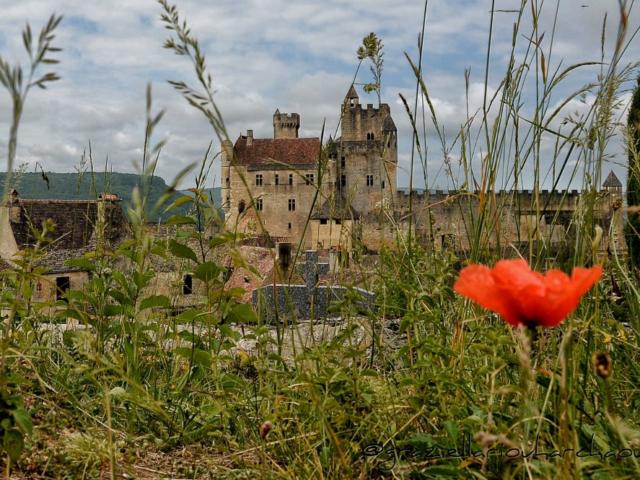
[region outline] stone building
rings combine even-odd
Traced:
[[[65,292],[70,289],[79,289],[89,280],[89,272],[80,266],[68,265],[67,260],[76,259],[89,252],[112,247],[122,241],[127,234],[127,222],[119,203],[118,197],[114,195],[104,195],[95,200],[40,200],[20,198],[17,191],[13,190],[7,203],[0,207],[0,259],[5,267],[9,267],[23,259],[28,252],[36,250],[33,267],[42,272],[35,284],[32,299],[36,302],[52,302],[63,299]]]
[[[494,192],[402,190],[397,188],[397,131],[388,104],[362,106],[353,84],[341,104],[340,136],[321,146],[319,138],[299,138],[300,115],[275,112],[273,117],[274,135],[272,139],[255,139],[251,130],[232,143],[224,142],[222,154],[222,196],[227,228],[252,235],[267,235],[273,243],[288,242],[306,249],[339,250],[350,252],[356,242],[365,249],[374,252],[411,232],[420,242],[434,247],[467,250],[471,247],[496,250],[501,254],[526,248],[534,242],[561,249],[587,204],[585,195],[578,191],[498,191]],[[613,213],[622,198],[622,185],[612,172],[596,194],[594,219],[604,230],[603,250],[608,250],[613,244],[620,251],[625,250],[620,221],[612,226]]]
[[[370,104],[363,108],[352,85],[341,106],[341,138],[329,140],[326,152],[322,152],[319,138],[299,138],[300,116],[295,113],[287,114],[276,110],[273,117],[274,137],[267,139],[254,138],[252,129],[239,137],[234,145],[225,141],[222,150],[222,199],[228,228],[251,234],[268,233],[275,241],[300,242],[306,248],[337,248],[350,249],[352,236],[357,234],[356,223],[384,203],[391,201],[396,191],[397,145],[396,129],[387,104],[381,104],[377,109]]]

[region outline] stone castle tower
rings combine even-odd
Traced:
[[[336,141],[333,156],[335,161],[336,189],[344,197],[357,212],[364,216],[379,209],[383,205],[390,205],[396,193],[397,159],[397,129],[392,119],[389,104],[381,104],[377,109],[370,103],[364,109],[360,103],[358,94],[352,84],[344,100],[341,111],[341,138]]]
[[[296,113],[287,114],[289,113],[280,113],[279,109],[277,109],[273,117],[274,139],[294,139],[298,138],[298,133],[300,125],[300,115]]]
[[[358,95],[352,84],[341,106],[341,137],[327,143],[328,161],[326,170],[321,168],[322,146],[319,138],[299,138],[300,115],[296,113],[282,113],[277,109],[273,116],[273,138],[254,138],[252,129],[239,137],[233,145],[230,141],[223,142],[221,159],[222,203],[229,229],[237,228],[247,233],[260,234],[260,218],[269,235],[281,241],[298,242],[301,238],[306,246],[314,248],[335,246],[351,234],[354,223],[371,218],[383,207],[392,208],[396,191],[397,149],[397,132],[388,104],[361,106]],[[304,228],[311,212],[311,228]],[[316,195],[319,201],[314,203]]]

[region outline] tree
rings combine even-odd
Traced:
[[[627,202],[628,206],[640,206],[640,77],[639,75],[634,92],[629,112],[628,121],[628,154],[629,158],[627,182]],[[630,261],[635,268],[640,269],[640,216],[637,212],[629,215],[626,230],[626,235]]]

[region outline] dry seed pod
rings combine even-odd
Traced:
[[[596,352],[593,357],[593,363],[595,372],[600,378],[606,379],[610,377],[612,372],[612,363],[611,358],[608,353],[604,352]]]

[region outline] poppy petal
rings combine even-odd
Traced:
[[[463,269],[454,287],[455,291],[467,297],[486,308],[500,314],[507,323],[516,326],[520,324],[555,327],[577,308],[581,298],[602,276],[602,266],[597,266],[590,268],[574,268],[571,277],[557,269],[549,270],[544,275],[531,269],[524,259],[498,261],[493,269],[480,265],[471,265]]]
[[[555,302],[550,302],[551,305],[554,305],[554,313],[556,317],[553,324],[547,326],[554,326],[559,323],[577,308],[582,296],[599,280],[602,274],[602,266],[597,266],[589,269],[583,268],[574,268],[570,279],[563,294],[559,294]]]
[[[483,265],[470,265],[461,270],[459,277],[454,286],[454,290],[458,293],[472,300],[487,309],[495,312],[499,314],[509,323],[515,326],[519,323],[519,318],[517,306],[507,294],[498,286],[494,280],[491,269]]]

